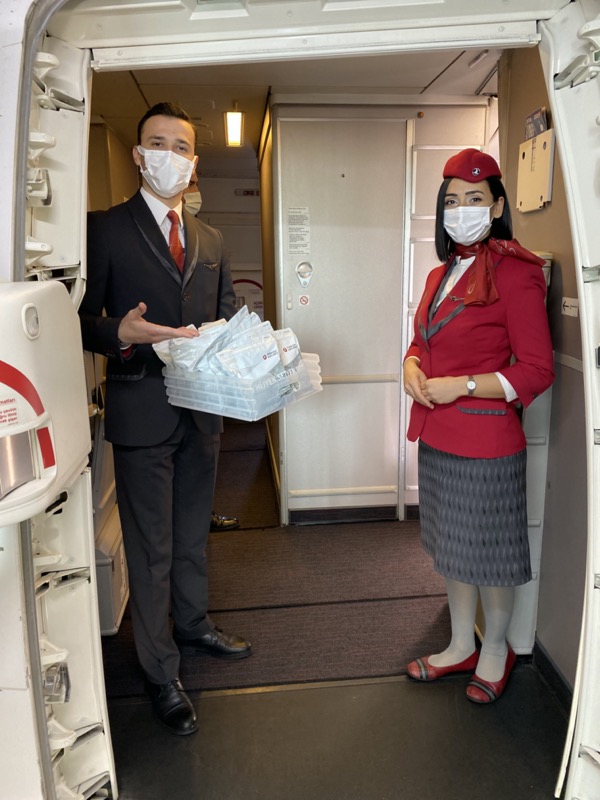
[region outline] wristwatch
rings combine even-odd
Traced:
[[[466,383],[466,387],[468,391],[468,396],[472,396],[476,389],[477,385],[476,381],[472,375],[469,375]]]

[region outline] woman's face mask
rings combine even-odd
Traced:
[[[490,217],[491,207],[483,206],[458,206],[444,210],[444,228],[453,241],[462,245],[470,245],[487,237],[491,229],[491,221]]]
[[[188,192],[184,194],[185,207],[189,212],[195,216],[200,210],[202,203],[202,199],[201,194],[198,190],[193,192]]]
[[[169,198],[183,191],[188,185],[196,162],[169,150],[157,150],[147,149],[138,145],[138,152],[144,157],[145,169],[140,166],[141,174],[152,189],[161,197]]]

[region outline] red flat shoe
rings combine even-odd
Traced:
[[[474,671],[478,662],[479,654],[477,648],[470,656],[461,662],[446,666],[435,666],[429,663],[429,657],[419,658],[409,663],[407,667],[407,673],[411,678],[421,681],[433,681],[443,677],[449,674]]]
[[[467,698],[475,703],[486,704],[493,702],[499,698],[503,693],[509,678],[511,672],[516,662],[516,655],[510,645],[508,645],[504,676],[499,681],[493,682],[487,681],[479,677],[475,674],[473,678],[468,684],[466,692]]]

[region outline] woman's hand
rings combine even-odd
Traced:
[[[423,396],[433,404],[447,404],[453,402],[460,397],[466,394],[466,379],[463,377],[440,377],[436,378],[425,379],[421,384],[421,391]]]
[[[182,337],[193,338],[199,335],[197,330],[189,329],[185,327],[173,328],[148,322],[143,317],[147,310],[146,303],[140,302],[136,308],[130,310],[123,318],[118,329],[118,337],[121,342],[129,344],[158,343],[165,340]]]
[[[466,385],[469,375],[428,378],[420,368],[416,359],[411,358],[404,361],[404,390],[416,401],[430,408],[436,405],[449,404],[468,394]],[[504,388],[500,381],[495,373],[475,374],[476,387],[473,397],[491,399],[506,399]]]
[[[433,403],[424,394],[422,390],[422,386],[427,383],[427,377],[424,372],[420,369],[419,362],[414,358],[409,358],[404,362],[403,369],[403,383],[405,392],[417,402],[429,408],[433,408]]]

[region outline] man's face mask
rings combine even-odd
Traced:
[[[185,207],[189,212],[195,216],[199,211],[201,207],[202,203],[202,199],[201,194],[198,190],[193,192],[189,192],[184,195]]]
[[[492,207],[480,206],[460,206],[444,210],[444,228],[453,241],[462,245],[470,245],[487,237],[491,229],[490,211]]]
[[[153,190],[162,197],[169,198],[179,193],[188,186],[196,161],[188,159],[169,150],[157,150],[147,149],[137,145],[138,152],[144,157],[145,169],[140,166],[141,174]]]

